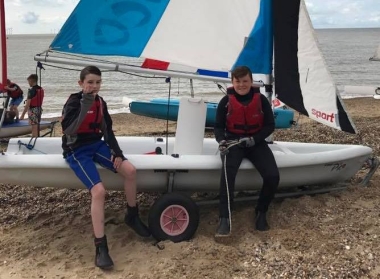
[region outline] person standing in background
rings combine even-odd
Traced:
[[[11,100],[10,101],[10,106],[9,110],[12,112],[14,112],[16,116],[16,120],[14,121],[18,122],[19,120],[19,114],[18,107],[21,103],[23,100],[23,92],[19,85],[18,85],[15,83],[11,82],[11,80],[9,79],[7,79],[7,85],[3,87],[6,91]]]
[[[41,120],[42,111],[42,105],[44,97],[44,89],[37,84],[38,80],[38,76],[36,74],[32,74],[27,78],[30,88],[28,94],[27,100],[22,114],[20,118],[21,120],[24,119],[26,113],[28,113],[29,123],[32,127],[32,137],[37,138],[39,135],[39,124]]]

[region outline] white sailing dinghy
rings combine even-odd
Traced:
[[[139,72],[170,77],[195,78],[213,81],[230,82],[230,70],[236,65],[247,65],[266,82],[271,80],[273,44],[276,64],[274,70],[276,78],[275,89],[276,97],[288,106],[328,126],[355,134],[355,128],[350,121],[315,41],[312,27],[303,3],[298,0],[287,1],[277,0],[228,0],[138,1],[103,1],[81,0],[51,44],[49,53],[34,57],[37,61],[85,66],[91,64],[104,69]],[[138,191],[172,192],[157,200],[150,210],[149,223],[153,235],[158,239],[168,239],[179,241],[190,238],[197,228],[199,216],[193,201],[177,192],[218,191],[221,166],[221,161],[216,140],[204,138],[206,106],[202,99],[184,98],[180,102],[176,134],[175,138],[147,137],[118,137],[118,141],[127,158],[137,167]],[[371,155],[372,149],[366,146],[291,142],[275,142],[270,145],[280,170],[280,189],[298,186],[334,184],[350,179]],[[33,148],[27,145],[28,140],[11,139],[7,152],[0,156],[0,176],[3,183],[22,184],[63,188],[84,188],[61,156],[61,138],[39,138]],[[95,55],[114,55],[155,59],[154,66],[148,66],[144,59],[141,67],[118,63],[103,63],[91,59],[81,60],[54,56],[56,52]],[[237,190],[258,190],[261,185],[261,178],[249,161],[243,161],[236,182]],[[122,182],[115,174],[98,167],[107,189],[122,190]],[[182,216],[181,221],[175,216],[173,212]],[[162,221],[169,217],[169,222]]]

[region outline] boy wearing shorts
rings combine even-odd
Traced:
[[[32,74],[27,78],[30,88],[28,91],[28,95],[26,103],[22,114],[20,118],[21,120],[24,119],[26,113],[28,113],[29,123],[32,127],[32,137],[37,138],[39,135],[39,124],[41,120],[42,111],[42,106],[44,95],[44,89],[37,84],[38,80],[38,76],[36,74]]]
[[[139,218],[136,200],[136,169],[124,156],[112,129],[112,121],[107,108],[106,102],[98,95],[101,85],[101,72],[96,66],[88,66],[81,70],[79,84],[83,90],[70,96],[63,109],[62,122],[63,135],[62,139],[63,155],[70,167],[90,192],[91,196],[91,215],[93,227],[95,248],[95,265],[102,269],[112,268],[113,262],[109,254],[104,225],[104,207],[106,192],[105,187],[102,182],[95,164],[96,162],[103,167],[121,175],[124,179],[124,187],[127,203],[127,211],[124,221],[129,226],[139,235],[143,237],[150,237],[150,232],[146,225]]]

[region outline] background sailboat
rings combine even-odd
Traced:
[[[273,37],[275,58],[275,89],[277,97],[287,105],[331,127],[349,132],[355,132],[326,69],[320,74],[324,77],[318,81],[330,83],[322,86],[321,90],[313,91],[314,78],[318,78],[318,70],[326,66],[315,44],[307,47],[311,51],[309,63],[302,64],[297,55],[306,56],[307,52],[303,52],[300,33],[305,27],[308,32],[311,27],[302,21],[302,8],[299,1],[268,0],[221,0],[145,1],[133,2],[81,0],[51,45],[51,49],[69,53],[85,54],[122,55],[154,59],[154,69],[147,69],[146,59],[138,66],[101,62],[92,58],[80,59],[54,57],[55,52],[35,57],[36,60],[77,65],[93,64],[104,69],[125,70],[170,76],[177,76],[229,83],[229,72],[235,65],[247,65],[269,85],[272,71]],[[138,190],[159,192],[184,191],[218,191],[221,166],[216,140],[204,138],[206,106],[202,99],[185,99],[181,100],[175,138],[135,137],[118,137],[119,144],[137,170]],[[371,147],[356,145],[322,144],[291,142],[275,142],[270,145],[280,170],[280,188],[285,189],[297,186],[333,184],[350,179],[371,155]],[[37,140],[34,148],[28,148],[23,141],[11,140],[7,151],[0,160],[0,175],[4,183],[28,184],[61,188],[82,188],[81,184],[61,157],[61,138],[44,138]],[[172,206],[184,208],[189,219],[188,227],[174,235],[160,225],[158,218],[150,218],[150,225],[155,236],[160,239],[167,238],[178,241],[191,237],[196,227],[192,202],[177,195],[172,199],[157,200],[153,210],[156,217]],[[257,190],[261,185],[261,181],[256,171],[248,161],[244,161],[237,177],[236,190]],[[108,189],[122,190],[122,182],[110,172],[99,168],[103,180]],[[311,101],[316,94],[324,94],[315,101]],[[318,102],[323,98],[327,98],[329,104]]]
[[[375,50],[375,54],[368,60],[373,61],[380,61],[380,45],[379,45],[376,51]]]
[[[348,85],[344,87],[344,92],[348,95],[353,95],[357,96],[359,95],[363,97],[372,97],[375,99],[380,99],[380,87],[374,86],[350,86]],[[380,45],[379,45],[373,56],[368,59],[371,61],[380,61]]]
[[[5,115],[9,100],[6,95],[0,93],[0,97],[2,101],[0,106],[1,110],[0,117],[0,138],[6,138],[29,134],[30,134],[32,130],[32,126],[28,124],[28,120],[22,120],[16,123],[9,124],[7,125],[3,125]],[[4,0],[0,0],[0,80],[1,83],[0,87],[0,91],[4,91],[4,86],[7,80],[7,47],[5,21],[5,9]],[[47,129],[50,129],[50,135],[54,126],[55,122],[47,121],[41,121],[39,127],[40,131]]]

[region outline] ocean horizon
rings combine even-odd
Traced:
[[[369,58],[373,55],[380,42],[380,28],[324,28],[315,30],[320,49],[325,59],[328,68],[342,98],[356,97],[345,95],[343,91],[345,85],[367,86],[376,87],[380,86],[380,62],[370,62]],[[23,90],[27,93],[28,85],[26,79],[32,72],[40,74],[41,84],[45,89],[44,112],[42,116],[46,118],[59,116],[66,100],[70,94],[80,91],[77,81],[81,67],[62,65],[52,65],[44,62],[44,70],[39,71],[36,67],[37,63],[34,59],[35,55],[40,54],[48,49],[56,34],[11,34],[7,36],[8,62],[8,77],[14,82],[20,85]],[[122,103],[124,97],[134,100],[149,100],[153,98],[169,97],[169,92],[172,99],[191,95],[191,89],[189,80],[172,78],[171,86],[165,82],[165,78],[148,78],[125,73],[103,71],[101,95],[107,103],[112,114],[129,112],[129,108]],[[194,92],[196,96],[211,102],[218,102],[223,95],[215,83],[196,80],[193,80]],[[141,59],[114,56],[96,57],[103,60],[131,64],[136,64]]]

